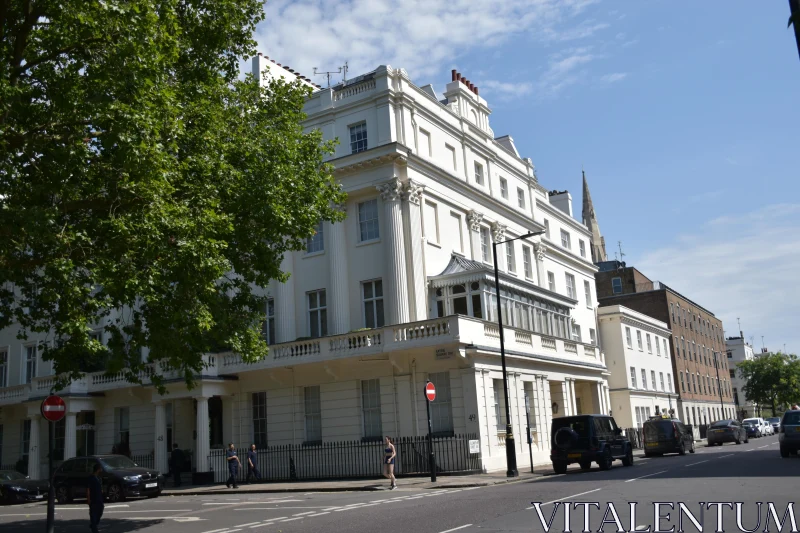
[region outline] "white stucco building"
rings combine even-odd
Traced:
[[[611,409],[618,425],[625,428],[641,427],[648,417],[670,412],[672,408],[676,417],[681,418],[677,408],[678,395],[674,388],[672,362],[669,347],[670,331],[667,324],[621,305],[599,307],[598,318],[601,342],[607,365],[611,374],[609,378]]]
[[[738,337],[729,337],[725,340],[730,379],[733,390],[734,401],[736,405],[737,417],[741,419],[760,416],[758,413],[758,406],[752,402],[748,401],[744,393],[743,388],[746,382],[738,375],[738,364],[744,361],[749,361],[755,359],[755,353],[752,346],[745,340],[742,331]]]
[[[531,160],[520,156],[510,136],[496,137],[489,124],[490,108],[477,89],[455,73],[441,97],[429,86],[417,87],[404,70],[385,66],[329,89],[317,89],[306,102],[307,128],[319,128],[327,139],[341,139],[331,163],[347,195],[345,222],[321,225],[305,251],[285,255],[282,267],[292,277],[264,288],[269,300],[264,332],[272,348],[267,359],[246,365],[235,353],[208,354],[208,367],[195,389],[188,391],[178,378],[168,384],[169,395],[159,396],[153,387],[128,385],[120,375],[91,374],[59,394],[67,399],[69,412],[59,432],[64,458],[80,453],[109,453],[114,443],[127,439],[135,455],[153,454],[156,467],[166,471],[167,449],[173,441],[192,450],[197,471],[207,471],[209,450],[230,442],[268,446],[425,435],[427,426],[423,386],[429,378],[437,387],[437,399],[431,406],[434,432],[439,435],[477,434],[481,465],[486,470],[505,469],[505,425],[491,244],[533,231],[547,233],[499,247],[498,252],[508,367],[510,406],[520,467],[529,464],[525,430],[526,413],[531,421],[535,464],[549,462],[549,432],[551,417],[574,413],[609,412],[608,369],[597,344],[595,281],[587,228],[573,217],[569,193],[551,193],[537,181]],[[40,399],[47,394],[53,381],[34,348],[15,339],[13,331],[3,331],[0,339],[5,355],[0,393],[1,464],[12,464],[25,454],[31,477],[38,477],[47,466],[40,447],[47,433],[38,413]],[[291,78],[296,75],[260,56],[253,59],[253,69]],[[646,325],[661,336],[661,325]]]

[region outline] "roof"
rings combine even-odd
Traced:
[[[450,261],[443,271],[438,275],[441,276],[471,271],[483,270],[487,269],[485,265],[476,261],[471,260],[454,253],[451,257]]]

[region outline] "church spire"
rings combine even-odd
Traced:
[[[587,227],[592,234],[591,241],[591,248],[592,262],[597,263],[607,261],[605,242],[600,230],[595,213],[587,181],[584,170],[582,168],[583,188],[582,221]]]

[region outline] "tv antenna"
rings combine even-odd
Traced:
[[[622,261],[622,258],[624,258],[626,254],[623,253],[622,245],[621,241],[618,241],[619,253],[620,259],[618,260]]]
[[[339,74],[343,74],[343,82],[347,82],[347,73],[349,69],[347,61],[345,64],[339,67],[337,71],[322,71],[318,72],[318,68],[314,67],[313,71],[313,75],[317,75],[326,76],[327,80],[327,87],[330,88],[331,84],[331,75]]]

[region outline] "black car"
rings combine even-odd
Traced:
[[[85,498],[89,478],[92,474],[94,465],[98,463],[103,467],[100,476],[105,497],[110,502],[115,502],[123,500],[128,497],[144,496],[151,497],[158,497],[164,487],[164,477],[156,470],[140,467],[127,457],[119,455],[98,455],[94,456],[70,459],[64,462],[56,471],[54,475],[54,485],[58,502],[63,504],[71,501],[75,498]]]
[[[687,451],[691,453],[695,453],[694,439],[692,433],[680,420],[658,417],[654,417],[644,422],[643,427],[644,453],[646,457],[668,453],[677,453],[681,455],[685,455]]]
[[[738,444],[750,442],[746,429],[735,420],[721,420],[712,423],[707,430],[707,446],[718,445],[722,445],[726,442],[734,442]]]
[[[747,437],[760,438],[762,435],[760,427],[754,423],[749,422],[745,420],[742,424],[746,432]]]
[[[633,466],[633,453],[631,443],[624,437],[613,418],[607,415],[592,414],[563,417],[554,419],[551,428],[551,459],[554,470],[557,474],[565,473],[569,464],[578,463],[584,471],[590,469],[592,462],[596,462],[602,471],[610,469],[614,460],[621,460],[625,466]]]
[[[0,503],[5,504],[41,501],[46,500],[49,488],[49,484],[47,480],[31,480],[26,476],[15,471],[9,470],[0,470]]]

